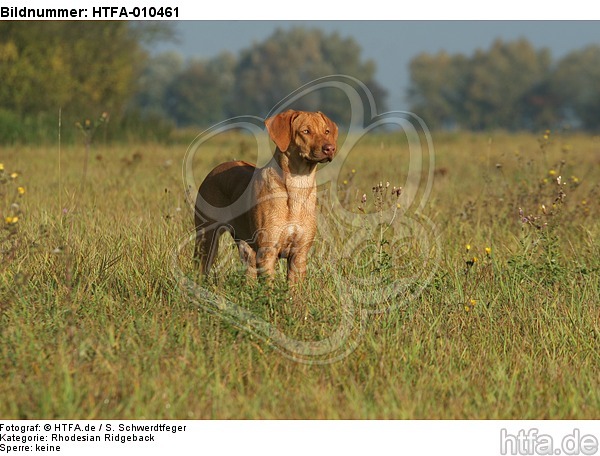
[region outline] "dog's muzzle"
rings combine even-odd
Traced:
[[[323,145],[321,149],[313,152],[308,160],[313,162],[322,163],[331,162],[335,155],[336,149],[336,145],[327,143]]]

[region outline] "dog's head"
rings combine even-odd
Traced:
[[[338,128],[335,123],[321,112],[309,112],[288,110],[266,120],[265,123],[270,136],[280,151],[284,153],[295,152],[303,159],[312,163],[319,163],[330,162],[334,157],[337,151],[337,144]]]

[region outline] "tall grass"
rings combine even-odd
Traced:
[[[111,122],[110,128],[103,128],[99,135],[98,142],[104,144],[118,142],[153,141],[164,144],[176,141],[175,135],[180,133],[176,132],[171,121],[164,119],[159,116],[147,115],[134,111],[129,111]],[[44,147],[56,143],[57,131],[57,111],[42,112],[36,115],[18,115],[11,111],[0,108],[0,144],[7,145],[25,145],[36,144]],[[81,135],[75,128],[63,128],[61,133],[63,142],[71,145],[78,144]],[[64,126],[71,125],[82,120],[77,113],[67,109],[61,109]]]
[[[4,418],[283,418],[600,418],[600,228],[599,223],[600,141],[594,137],[562,134],[520,135],[471,135],[467,133],[435,136],[436,156],[434,187],[422,215],[433,222],[431,253],[436,259],[421,271],[425,247],[407,237],[400,243],[389,216],[400,200],[390,190],[404,185],[407,174],[406,144],[393,134],[364,138],[350,154],[333,188],[345,208],[357,218],[342,229],[327,224],[334,216],[325,206],[319,223],[332,229],[318,238],[304,289],[294,296],[286,288],[282,274],[272,290],[245,281],[232,245],[225,238],[215,273],[202,289],[235,302],[256,317],[297,341],[316,342],[327,338],[347,316],[343,311],[354,304],[350,353],[329,365],[294,362],[273,340],[194,301],[178,281],[174,264],[184,277],[195,280],[189,245],[174,257],[173,253],[192,228],[192,213],[186,202],[180,167],[186,146],[91,146],[85,187],[81,186],[84,147],[63,145],[60,182],[56,147],[2,147],[0,295],[0,415]],[[199,179],[217,162],[235,158],[253,161],[253,152],[242,137],[231,136],[208,148],[195,162]],[[347,289],[349,277],[372,288],[411,276],[417,279],[395,296],[384,296],[372,305],[355,288]],[[351,233],[359,233],[363,242],[355,255],[344,253]],[[380,214],[379,223],[364,223],[364,213]],[[15,201],[19,211],[17,223],[5,222],[13,214]]]

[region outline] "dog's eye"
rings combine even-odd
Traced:
[[[325,134],[329,134],[330,132],[329,128],[328,130],[327,128],[325,131]]]
[[[307,129],[306,129],[301,132],[304,134],[308,134],[311,132]]]

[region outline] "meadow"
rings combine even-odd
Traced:
[[[538,135],[447,133],[434,135],[435,162],[424,159],[419,187],[412,194],[407,143],[401,135],[381,132],[364,138],[347,154],[339,172],[326,183],[321,202],[320,230],[304,286],[294,294],[286,289],[282,271],[274,286],[247,282],[226,237],[213,275],[199,286],[191,261],[191,246],[185,242],[194,226],[181,169],[188,144],[154,144],[104,145],[100,139],[86,151],[85,145],[1,146],[0,152],[0,416],[4,419],[254,419],[599,419],[600,415],[600,137],[567,132],[543,132]],[[247,138],[233,133],[207,144],[193,161],[197,180],[220,162],[236,158],[254,161],[257,153]],[[239,318],[225,317],[230,302],[235,301]],[[341,342],[327,351],[321,343],[329,340]],[[301,347],[282,346],[281,341],[294,339]]]

